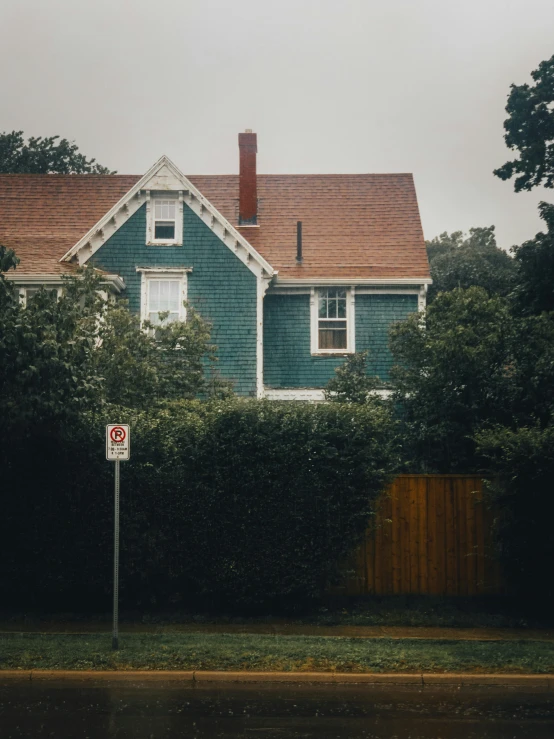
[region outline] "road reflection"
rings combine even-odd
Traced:
[[[552,739],[554,735],[554,698],[551,693],[499,688],[434,689],[414,687],[390,688],[386,686],[228,685],[184,685],[178,682],[156,683],[148,682],[4,681],[0,679],[0,738],[5,739],[47,737],[79,739],[161,739],[179,737],[190,739],[255,737],[339,739],[502,739]]]

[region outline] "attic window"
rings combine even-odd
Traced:
[[[169,200],[155,199],[154,204],[154,240],[175,240],[175,235],[176,205],[176,200]]]
[[[147,230],[147,244],[152,245],[182,245],[183,204],[181,192],[179,198],[175,195],[166,193],[162,195],[153,195],[147,199],[147,211],[148,215]]]

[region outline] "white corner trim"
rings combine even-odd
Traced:
[[[181,297],[179,309],[180,313],[179,320],[186,320],[186,310],[184,303],[187,298],[187,273],[191,271],[190,269],[177,269],[137,268],[137,272],[141,272],[141,289],[140,312],[140,318],[141,324],[148,319],[148,284],[150,279],[160,279],[166,276],[170,278],[180,277],[181,285]]]
[[[428,285],[422,285],[419,291],[418,296],[418,311],[421,312],[426,309],[426,300]]]
[[[312,355],[316,353],[318,348],[318,316],[317,297],[315,288],[312,286],[310,289],[310,352]]]
[[[147,201],[147,191],[169,191],[169,182],[176,192],[180,190],[187,194],[186,203],[241,261],[257,276],[273,277],[278,273],[217,210],[170,160],[164,154],[144,175],[62,258],[60,262],[76,259],[80,265],[84,264],[105,242],[117,230]]]
[[[310,348],[312,356],[342,356],[355,352],[355,294],[356,288],[352,285],[346,288],[346,310],[347,332],[347,345],[346,349],[334,350],[336,349],[319,349],[319,342],[318,288],[312,286],[310,292]]]
[[[269,285],[270,279],[262,276],[258,276],[257,283],[256,332],[256,396],[259,400],[265,396],[264,385],[264,377],[263,375],[264,365],[263,333],[264,325],[264,297]]]

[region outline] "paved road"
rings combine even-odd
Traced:
[[[245,738],[284,739],[477,739],[551,739],[554,735],[554,693],[501,688],[424,689],[416,687],[389,688],[385,686],[229,685],[184,686],[178,683],[118,682],[81,683],[74,681],[36,682],[4,681],[0,680],[0,738],[8,739],[53,737],[57,739],[173,739],[179,737],[190,739]]]

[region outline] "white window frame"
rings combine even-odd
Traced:
[[[187,273],[191,271],[190,269],[156,268],[137,268],[137,271],[141,273],[141,309],[140,314],[141,320],[141,324],[149,320],[149,307],[148,303],[149,295],[149,285],[152,280],[178,280],[180,284],[180,289],[179,320],[186,321],[187,312],[184,303],[187,298]]]
[[[57,299],[59,300],[61,296],[62,292],[62,287],[57,285],[52,286],[47,284],[40,284],[36,285],[30,285],[18,286],[19,298],[20,302],[24,308],[27,306],[28,295],[26,291],[31,290],[34,292],[38,292],[42,288],[48,291],[56,291]]]
[[[175,192],[160,192],[152,193],[147,190],[146,195],[147,227],[146,244],[154,246],[174,246],[183,244],[183,191]],[[155,239],[155,208],[156,202],[161,200],[171,200],[175,201],[175,235],[173,239]]]
[[[345,288],[344,286],[327,286],[323,287],[312,287],[310,291],[310,314],[311,336],[311,354],[316,356],[343,355],[350,354],[355,352],[355,289],[353,286]],[[329,289],[344,289],[346,292],[346,310],[347,336],[347,344],[346,348],[340,349],[319,349],[319,296],[321,291]]]

